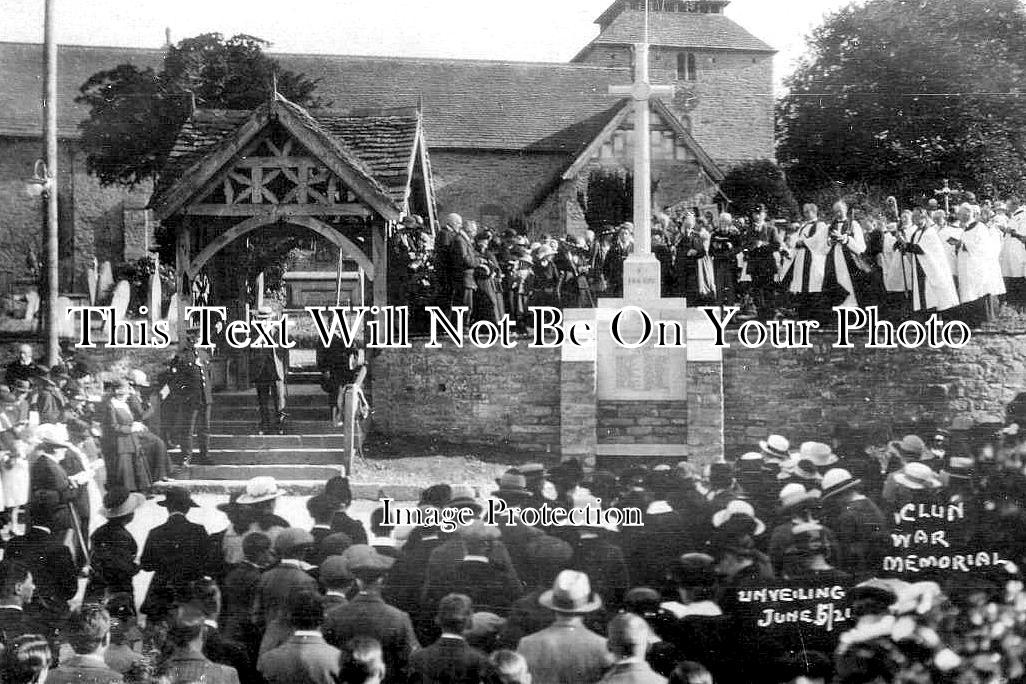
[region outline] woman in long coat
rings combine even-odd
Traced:
[[[121,485],[131,492],[148,492],[152,485],[149,469],[138,434],[139,429],[136,425],[128,400],[132,389],[126,380],[119,380],[105,408],[103,426],[104,454],[108,486]]]

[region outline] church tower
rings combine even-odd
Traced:
[[[724,170],[740,162],[755,159],[774,159],[774,107],[772,61],[775,50],[729,18],[724,12],[731,0],[648,0],[649,20],[650,66],[653,82],[675,83],[678,93],[669,105],[698,141]],[[617,0],[594,21],[599,27],[599,35],[580,51],[571,62],[583,65],[630,69],[633,59],[633,44],[643,41],[645,29],[645,0]]]

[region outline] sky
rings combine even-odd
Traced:
[[[247,33],[273,42],[272,51],[565,62],[598,33],[594,21],[613,0],[332,0],[89,0],[55,0],[58,43],[136,47],[161,47],[168,27],[173,41],[211,31],[229,35]],[[849,4],[850,0],[735,0],[725,9],[728,16],[779,51],[775,64],[775,77],[778,87],[804,49],[804,36],[823,19],[824,14]],[[44,0],[0,0],[0,41],[42,42]]]

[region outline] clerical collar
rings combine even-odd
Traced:
[[[311,529],[331,529],[331,526],[327,524],[314,524]]]
[[[52,534],[52,532],[51,528],[45,526],[39,525],[33,525],[32,528],[34,529],[38,529],[44,531],[48,534]]]
[[[344,598],[347,598],[344,592],[333,590],[329,590],[325,592],[325,596],[336,596]]]
[[[296,630],[293,632],[293,636],[298,637],[318,637],[322,636],[321,632],[317,630]]]
[[[213,629],[218,629],[218,624],[216,620],[210,619],[209,618],[204,620],[204,624],[209,627]]]
[[[0,610],[7,609],[19,611],[24,612],[24,607],[19,605],[13,604],[0,604]]]
[[[461,640],[465,641],[465,638],[461,635],[449,632],[442,631],[441,638],[445,638]]]

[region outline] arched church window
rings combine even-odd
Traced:
[[[677,80],[693,81],[697,80],[697,61],[696,56],[692,53],[682,53],[677,53]]]

